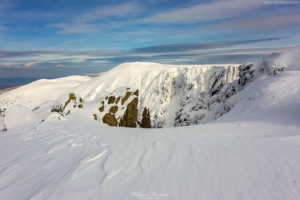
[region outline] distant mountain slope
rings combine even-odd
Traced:
[[[8,109],[14,105],[18,105],[25,106],[30,108],[34,108],[40,104],[46,101],[54,101],[61,95],[68,92],[71,89],[85,81],[92,79],[92,77],[82,76],[70,76],[62,78],[54,79],[44,79],[38,80],[26,85],[24,85],[18,88],[2,94],[0,96],[0,109]]]
[[[23,85],[30,83],[34,81],[38,80],[38,78],[30,78],[18,77],[14,77],[12,78],[0,78],[0,90],[12,87]]]

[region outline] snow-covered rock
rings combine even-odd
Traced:
[[[244,63],[238,67],[239,75],[239,79],[228,86],[225,92],[226,96],[226,100],[225,100],[223,105],[219,111],[215,115],[215,119],[216,119],[229,112],[237,103],[243,99],[243,96],[237,95],[231,98],[229,98],[242,90],[246,87],[252,82],[260,78],[264,78],[278,74],[284,71],[300,71],[300,44],[299,46],[293,47],[286,50],[275,52],[268,56],[256,62],[252,63]]]
[[[4,125],[8,130],[22,126],[34,121],[37,119],[37,115],[32,112],[31,109],[28,108],[24,106],[13,106],[7,111],[4,120]]]
[[[49,114],[46,118],[42,120],[42,122],[46,121],[61,120],[65,120],[64,117],[60,114],[56,112],[51,112],[53,113]]]
[[[51,112],[57,112],[61,114],[62,115],[68,115],[70,114],[72,110],[79,109],[83,108],[83,104],[82,106],[83,101],[81,97],[77,94],[71,93],[60,96],[56,101],[55,104],[52,109]]]
[[[272,53],[272,54],[254,63],[246,63],[239,66],[240,78],[240,84],[243,86],[247,84],[250,80],[253,80],[263,76],[272,76],[283,71],[300,71],[300,44],[299,46],[293,47],[286,50],[281,51]]]

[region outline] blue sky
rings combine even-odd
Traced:
[[[107,1],[97,0],[54,0],[50,1],[30,0],[0,0],[0,77],[32,77],[51,78],[77,74],[96,73],[106,71],[123,62],[154,62],[170,64],[221,64],[250,62],[258,59],[277,50],[300,44],[300,3],[296,1],[229,0],[213,1],[145,0],[124,1],[114,0]]]

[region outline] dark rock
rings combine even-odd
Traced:
[[[105,115],[102,120],[103,122],[104,123],[109,125],[110,126],[116,126],[118,125],[118,121],[116,119],[114,114],[109,113],[105,114]]]
[[[120,123],[119,126],[128,127],[136,127],[136,126],[138,111],[137,107],[138,103],[138,98],[134,98],[127,106],[126,110]]]
[[[148,109],[145,107],[142,114],[142,119],[140,123],[139,124],[141,128],[151,128],[151,122],[149,109]]]
[[[110,112],[114,114],[118,111],[118,106],[113,106],[109,109],[109,113]]]
[[[98,118],[96,114],[93,114],[94,118],[94,120],[98,121]]]
[[[102,103],[102,105],[99,109],[100,112],[103,112],[104,110],[104,101],[100,102]]]
[[[120,97],[117,98],[115,103],[118,104],[119,100],[120,102]]]
[[[113,104],[115,101],[115,96],[110,96],[108,99],[108,104]]]
[[[131,92],[126,92],[125,96],[122,100],[122,105],[124,105],[124,104],[128,99],[131,95],[133,93]]]

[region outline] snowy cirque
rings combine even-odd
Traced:
[[[50,80],[40,80],[7,92],[0,94],[0,108],[5,111],[0,119],[0,199],[72,199],[137,200],[141,199],[180,200],[186,199],[193,200],[207,199],[220,200],[249,200],[260,199],[265,200],[300,199],[300,45],[282,52],[274,53],[254,63],[247,63],[239,65],[197,65],[193,66],[165,65],[154,63],[128,63],[122,64],[94,78],[85,76],[76,76]]]

